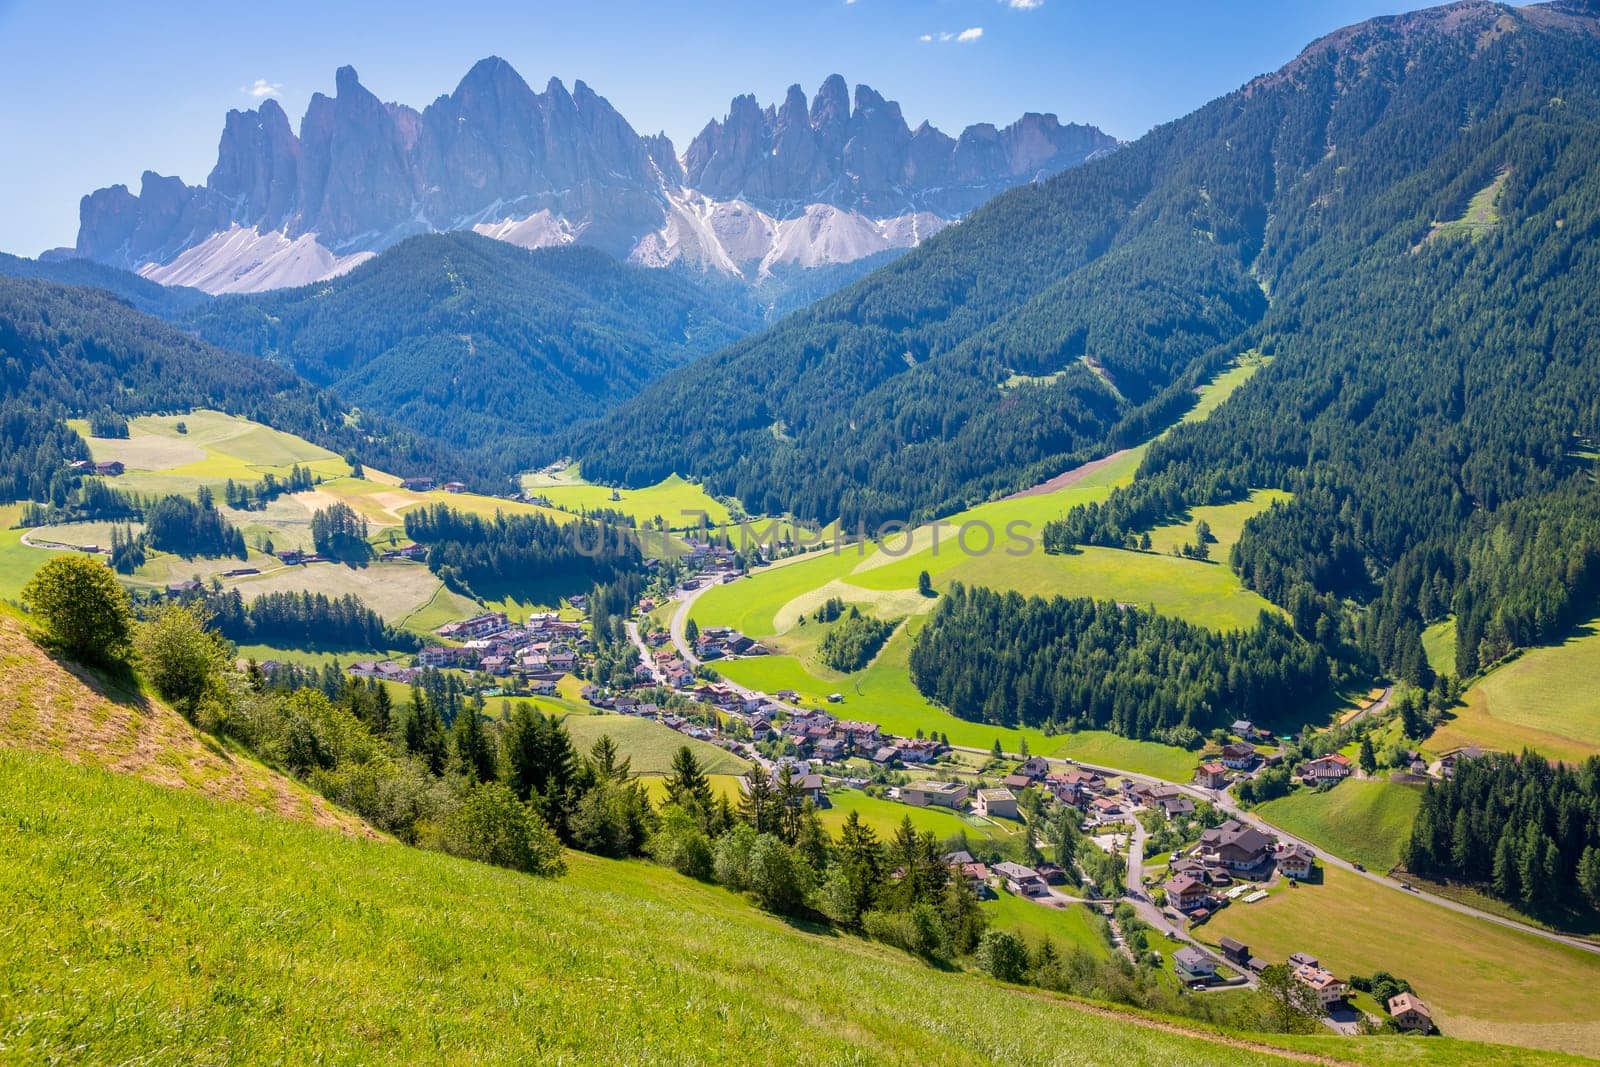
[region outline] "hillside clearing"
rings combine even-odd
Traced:
[[[623,756],[632,759],[632,771],[637,775],[667,774],[672,770],[672,758],[681,747],[688,746],[695,755],[704,773],[736,775],[744,773],[750,766],[747,761],[720,747],[688,737],[661,724],[647,719],[613,714],[570,715],[562,721],[579,754],[587,754],[602,735],[609,735]]]
[[[1454,710],[1429,739],[1428,748],[1438,751],[1469,745],[1514,752],[1529,746],[1552,758],[1576,763],[1600,752],[1600,654],[1600,617],[1575,629],[1561,644],[1529,649],[1480,678],[1465,695],[1465,705]]]

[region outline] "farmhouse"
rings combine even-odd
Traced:
[[[1167,882],[1164,887],[1169,905],[1180,911],[1189,911],[1206,903],[1210,896],[1209,887],[1187,875],[1178,875]]]
[[[1049,774],[1049,764],[1045,758],[1038,756],[1029,756],[1017,769],[1016,773],[1024,775],[1035,782],[1043,779]]]
[[[1203,951],[1192,946],[1185,946],[1173,954],[1174,970],[1180,979],[1187,983],[1208,983],[1216,979],[1216,961]]]
[[[113,461],[99,462],[95,463],[94,468],[95,474],[105,476],[117,476],[125,473],[125,466],[121,461],[111,460]]]
[[[901,788],[900,799],[907,804],[918,807],[940,806],[955,809],[965,803],[970,793],[968,785],[956,782],[920,781]]]
[[[1220,756],[1221,763],[1226,767],[1238,770],[1246,770],[1254,767],[1259,755],[1251,744],[1240,742],[1235,742],[1223,746]]]
[[[1314,965],[1302,964],[1296,968],[1293,974],[1294,979],[1312,990],[1316,995],[1319,1006],[1327,1008],[1339,1003],[1344,999],[1347,991],[1346,983],[1329,972]]]
[[[1205,831],[1202,835],[1198,849],[1202,857],[1231,870],[1250,870],[1260,866],[1270,853],[1274,843],[1267,835],[1236,820],[1231,819],[1219,826]]]
[[[410,477],[401,480],[401,487],[409,491],[418,492],[424,492],[431,491],[434,486],[434,479],[430,477]]]
[[[1335,753],[1306,762],[1301,769],[1301,775],[1304,780],[1313,784],[1328,781],[1338,781],[1352,774],[1352,768],[1349,758],[1339,753]]]
[[[1462,747],[1443,754],[1437,765],[1437,773],[1440,778],[1453,778],[1457,764],[1463,760],[1480,758],[1484,754],[1482,749],[1472,746]]]
[[[1113,820],[1124,813],[1127,809],[1125,802],[1118,798],[1109,796],[1095,797],[1091,802],[1090,807],[1093,814],[1103,820]]]
[[[1279,855],[1277,860],[1278,868],[1285,876],[1299,880],[1305,880],[1311,876],[1315,861],[1315,852],[1303,844],[1295,844],[1285,848]]]
[[[1421,999],[1408,992],[1402,992],[1389,999],[1387,1007],[1394,1023],[1402,1029],[1425,1033],[1431,1032],[1434,1027],[1431,1011]]]
[[[1043,877],[1034,869],[1008,861],[996,864],[993,868],[994,873],[1004,879],[1007,889],[1015,895],[1027,897],[1047,896],[1049,892],[1048,886]]]
[[[1192,814],[1195,810],[1195,805],[1190,798],[1183,796],[1165,797],[1159,801],[1158,806],[1168,818],[1173,818]]]
[[[1008,789],[1016,791],[1024,790],[1032,784],[1032,780],[1025,775],[1017,773],[1007,775],[1001,783]]]
[[[509,628],[509,621],[505,612],[492,612],[479,615],[459,622],[449,623],[438,628],[437,632],[442,636],[464,639],[474,639],[487,637],[501,632]]]
[[[1016,797],[1009,789],[1001,787],[977,790],[974,808],[978,815],[990,818],[1004,818],[1015,819],[1019,817]]]
[[[1227,785],[1226,771],[1222,763],[1205,763],[1196,771],[1196,783],[1202,787],[1209,789],[1222,789]]]

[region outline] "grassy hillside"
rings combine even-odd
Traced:
[[[57,664],[31,641],[22,622],[0,609],[0,729],[0,749],[23,749],[132,775],[166,786],[199,792],[260,811],[303,820],[357,834],[372,835],[361,820],[333,807],[323,798],[239,752],[222,747],[214,738],[200,733],[179,714],[146,692],[110,685],[93,674]]]
[[[1481,678],[1465,695],[1465,706],[1457,708],[1432,736],[1428,747],[1440,751],[1469,744],[1513,752],[1529,746],[1552,758],[1576,762],[1600,753],[1600,673],[1594,668],[1600,661],[1600,618],[1579,627],[1559,644],[1531,649]]]
[[[926,570],[937,592],[955,582],[1029,594],[1083,596],[1154,605],[1157,610],[1220,629],[1250,627],[1264,610],[1276,610],[1266,601],[1245,589],[1227,565],[1178,558],[1161,551],[1139,552],[1091,547],[1070,555],[1046,555],[1037,544],[1022,555],[1008,554],[1008,530],[1037,539],[1044,523],[1065,514],[1074,505],[1104,500],[1116,487],[1132,483],[1148,442],[1091,465],[1063,485],[1053,481],[1035,492],[980,504],[943,522],[888,537],[882,545],[849,545],[762,571],[747,579],[712,589],[695,600],[691,615],[700,626],[727,625],[763,642],[781,654],[715,665],[729,679],[769,692],[788,688],[817,704],[836,691],[846,696],[843,713],[909,737],[919,729],[948,733],[953,744],[987,749],[997,737],[1008,751],[1018,751],[1025,737],[1030,750],[1182,780],[1190,778],[1196,761],[1189,751],[1094,731],[1050,738],[1035,729],[1009,730],[962,720],[929,703],[910,682],[907,664],[911,645],[924,613],[938,601],[917,594],[918,575]],[[800,618],[834,596],[881,617],[911,616],[866,669],[847,675],[828,669],[815,655],[817,623],[800,624]],[[1240,504],[1193,509],[1186,523],[1159,528],[1151,534],[1158,547],[1193,539],[1193,525],[1204,518],[1214,527],[1213,558],[1224,558],[1244,521],[1286,494],[1259,491]],[[1200,401],[1181,422],[1200,421],[1266,363],[1246,358],[1200,389]],[[982,552],[982,533],[973,533],[964,552],[956,532],[968,522],[995,532],[994,551]]]
[[[1303,789],[1257,807],[1256,814],[1273,824],[1339,856],[1361,862],[1373,871],[1387,871],[1399,863],[1401,848],[1408,837],[1420,800],[1419,788],[1375,780],[1347,780],[1326,793]]]
[[[857,813],[862,823],[875,831],[881,840],[890,838],[908,816],[919,831],[932,831],[941,841],[962,832],[974,840],[984,838],[1002,841],[1021,835],[1025,826],[1020,821],[987,819],[935,807],[921,808],[889,800],[872,797],[856,790],[836,789],[829,792],[829,807],[819,813],[824,826],[836,835],[851,812]]]
[[[622,755],[632,760],[632,770],[639,775],[664,774],[670,771],[672,758],[678,749],[686,745],[693,751],[703,772],[734,775],[745,773],[749,766],[747,761],[715,745],[692,739],[652,720],[613,714],[569,715],[563,721],[575,748],[585,754],[602,735],[609,735],[617,745]]]
[[[648,865],[569,856],[570,875],[548,882],[391,844],[353,839],[46,757],[0,752],[0,861],[11,874],[0,885],[0,904],[13,919],[0,927],[0,1046],[23,1063],[64,1058],[158,1063],[298,1061],[353,1062],[975,1062],[1109,1064],[1180,1062],[1274,1063],[1313,1054],[1318,1062],[1468,1063],[1490,1054],[1502,1064],[1542,1062],[1537,1056],[1443,1041],[1288,1039],[1297,1052],[1281,1054],[1265,1040],[1228,1038],[927,968],[898,952],[846,937],[821,936],[760,913],[729,894]]]

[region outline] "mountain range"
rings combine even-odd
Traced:
[[[676,265],[757,282],[779,273],[842,264],[917,244],[1005,188],[1053,174],[1115,149],[1119,142],[1092,126],[1063,125],[1052,115],[1028,114],[1004,129],[975,124],[953,138],[924,123],[910,130],[898,106],[867,86],[856,86],[854,106],[841,76],[827,78],[808,107],[800,87],[791,87],[782,106],[762,108],[753,96],[736,97],[725,119],[708,123],[681,159],[666,135],[640,136],[609,102],[578,80],[570,92],[558,78],[536,93],[504,59],[485,58],[453,90],[422,109],[380,101],[347,65],[336,72],[334,95],[314,94],[296,133],[276,100],[227,115],[214,168],[202,187],[146,171],[137,194],[117,184],[83,197],[76,248],[56,251],[136,271],[155,281],[221,293],[289,287],[337,275],[410,235],[466,229],[528,248],[581,243],[648,267]]]

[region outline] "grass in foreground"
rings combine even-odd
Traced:
[[[393,844],[355,840],[45,757],[0,752],[0,861],[11,874],[0,885],[0,903],[12,920],[0,927],[0,1048],[23,1063],[67,1058],[109,1062],[766,1062],[1255,1063],[1284,1062],[1268,1042],[1224,1037],[926,968],[896,951],[846,937],[819,935],[763,915],[728,893],[647,865],[571,855],[566,879],[544,881]],[[1345,1041],[1322,1037],[1284,1040],[1283,1045],[1369,1062],[1536,1062],[1536,1057],[1445,1042]]]
[[[1346,780],[1326,793],[1302,788],[1288,796],[1260,805],[1254,812],[1259,817],[1338,856],[1360,862],[1375,872],[1387,871],[1399,863],[1402,846],[1408,838],[1422,796],[1419,787],[1388,783],[1383,780]]]

